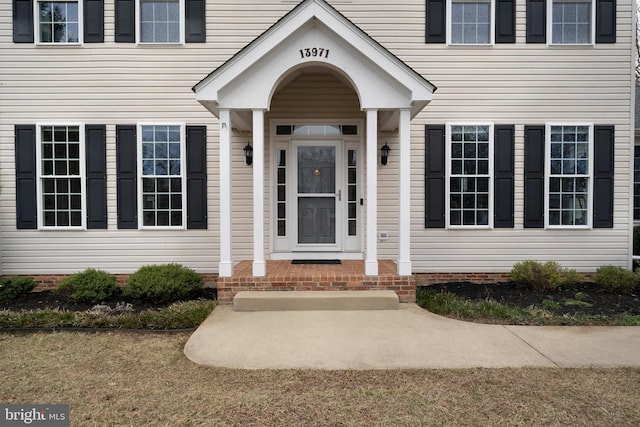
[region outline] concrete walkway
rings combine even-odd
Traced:
[[[399,310],[349,311],[300,311],[234,312],[230,306],[218,306],[189,339],[184,350],[187,357],[197,364],[215,367],[255,369],[325,369],[329,370],[362,369],[470,368],[477,367],[495,368],[514,367],[640,367],[640,327],[543,327],[486,325],[453,320],[432,314],[413,304],[402,304]]]

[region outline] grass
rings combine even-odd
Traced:
[[[272,426],[398,426],[441,425],[472,426],[482,425],[609,426],[635,426],[640,424],[640,369],[497,369],[374,371],[232,370],[200,367],[188,361],[181,352],[189,334],[93,333],[57,332],[59,333],[0,334],[0,373],[3,385],[0,389],[0,403],[70,403],[72,426],[208,426],[213,425]]]
[[[195,300],[175,303],[165,308],[157,310],[149,310],[139,313],[130,313],[115,315],[109,315],[92,312],[75,312],[59,310],[49,310],[17,311],[0,310],[0,328],[110,328],[133,329],[177,329],[196,328],[209,315],[215,306],[215,302],[208,300]]]
[[[434,290],[423,290],[417,294],[417,304],[423,308],[437,314],[468,321],[501,324],[536,325],[567,325],[576,326],[580,325],[587,326],[593,325],[616,326],[640,326],[640,316],[623,313],[614,317],[598,315],[557,315],[548,310],[556,308],[561,304],[550,299],[544,301],[541,308],[534,307],[522,308],[502,304],[492,300],[476,301],[467,300],[446,292],[441,293]],[[583,295],[576,295],[576,299],[568,299],[561,303],[565,305],[584,305],[589,303],[582,301]]]

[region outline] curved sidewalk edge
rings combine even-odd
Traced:
[[[230,306],[218,306],[189,339],[184,348],[185,355],[195,363],[211,367],[253,369],[323,369],[332,370],[454,368],[555,367],[640,367],[640,327],[541,327],[490,325],[465,322],[442,317],[426,311],[414,304],[401,304],[400,310],[352,311],[320,311],[234,312]]]

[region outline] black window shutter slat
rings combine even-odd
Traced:
[[[137,206],[137,184],[136,125],[118,125],[116,128],[116,150],[117,196],[117,224],[119,229],[138,229]]]
[[[426,0],[426,43],[446,43],[446,0]]]
[[[185,5],[185,42],[190,43],[201,43],[206,42],[206,0],[186,0]]]
[[[135,0],[115,0],[115,42],[135,43]]]
[[[512,125],[496,125],[494,129],[494,156],[495,160],[494,167],[494,228],[514,228],[514,137],[515,127]]]
[[[445,228],[445,125],[427,125],[425,129],[425,151],[426,155],[425,164],[425,199],[426,203],[425,212],[425,228]]]
[[[84,43],[100,43],[104,42],[104,0],[84,0]]]
[[[36,183],[36,125],[15,125],[15,149],[16,191],[16,207],[17,229],[37,229],[37,206]]]
[[[515,43],[515,0],[496,0],[495,11],[496,15],[495,36],[495,43]]]
[[[546,43],[546,16],[547,12],[546,7],[546,0],[526,0],[526,43]]]
[[[34,11],[33,0],[13,0],[13,43],[34,43]]]
[[[524,169],[524,228],[544,228],[544,189],[545,173],[544,169],[545,153],[545,126],[525,126]]]
[[[596,43],[616,43],[616,0],[596,0]]]
[[[87,229],[107,229],[107,196],[106,173],[106,125],[85,125],[86,163],[87,219]]]
[[[187,229],[207,229],[207,181],[206,158],[206,126],[187,126],[186,130],[187,174]]]
[[[594,197],[593,228],[613,228],[613,205],[614,199],[613,194],[614,186],[614,126],[594,126]]]

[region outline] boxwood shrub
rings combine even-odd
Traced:
[[[630,293],[640,286],[640,275],[634,272],[625,269],[621,267],[608,265],[598,268],[594,277],[594,280],[597,285],[606,291],[612,293]]]
[[[573,270],[562,268],[556,261],[550,261],[543,263],[531,260],[526,260],[519,263],[514,264],[510,274],[512,280],[518,283],[540,291],[545,291],[555,289],[563,285],[577,284],[585,279],[580,274]]]
[[[63,280],[55,290],[62,291],[66,290],[71,292],[71,298],[78,301],[87,303],[96,304],[117,293],[119,290],[115,276],[101,270],[89,268],[81,272],[72,275]]]
[[[123,289],[123,295],[137,300],[146,301],[154,303],[167,303],[177,301],[186,297],[192,292],[202,288],[203,284],[203,280],[201,276],[194,271],[179,264],[171,263],[171,264],[143,266],[130,276],[126,285]]]
[[[37,283],[33,278],[29,277],[15,276],[17,277],[0,278],[0,302],[10,301],[30,292],[36,287]]]

